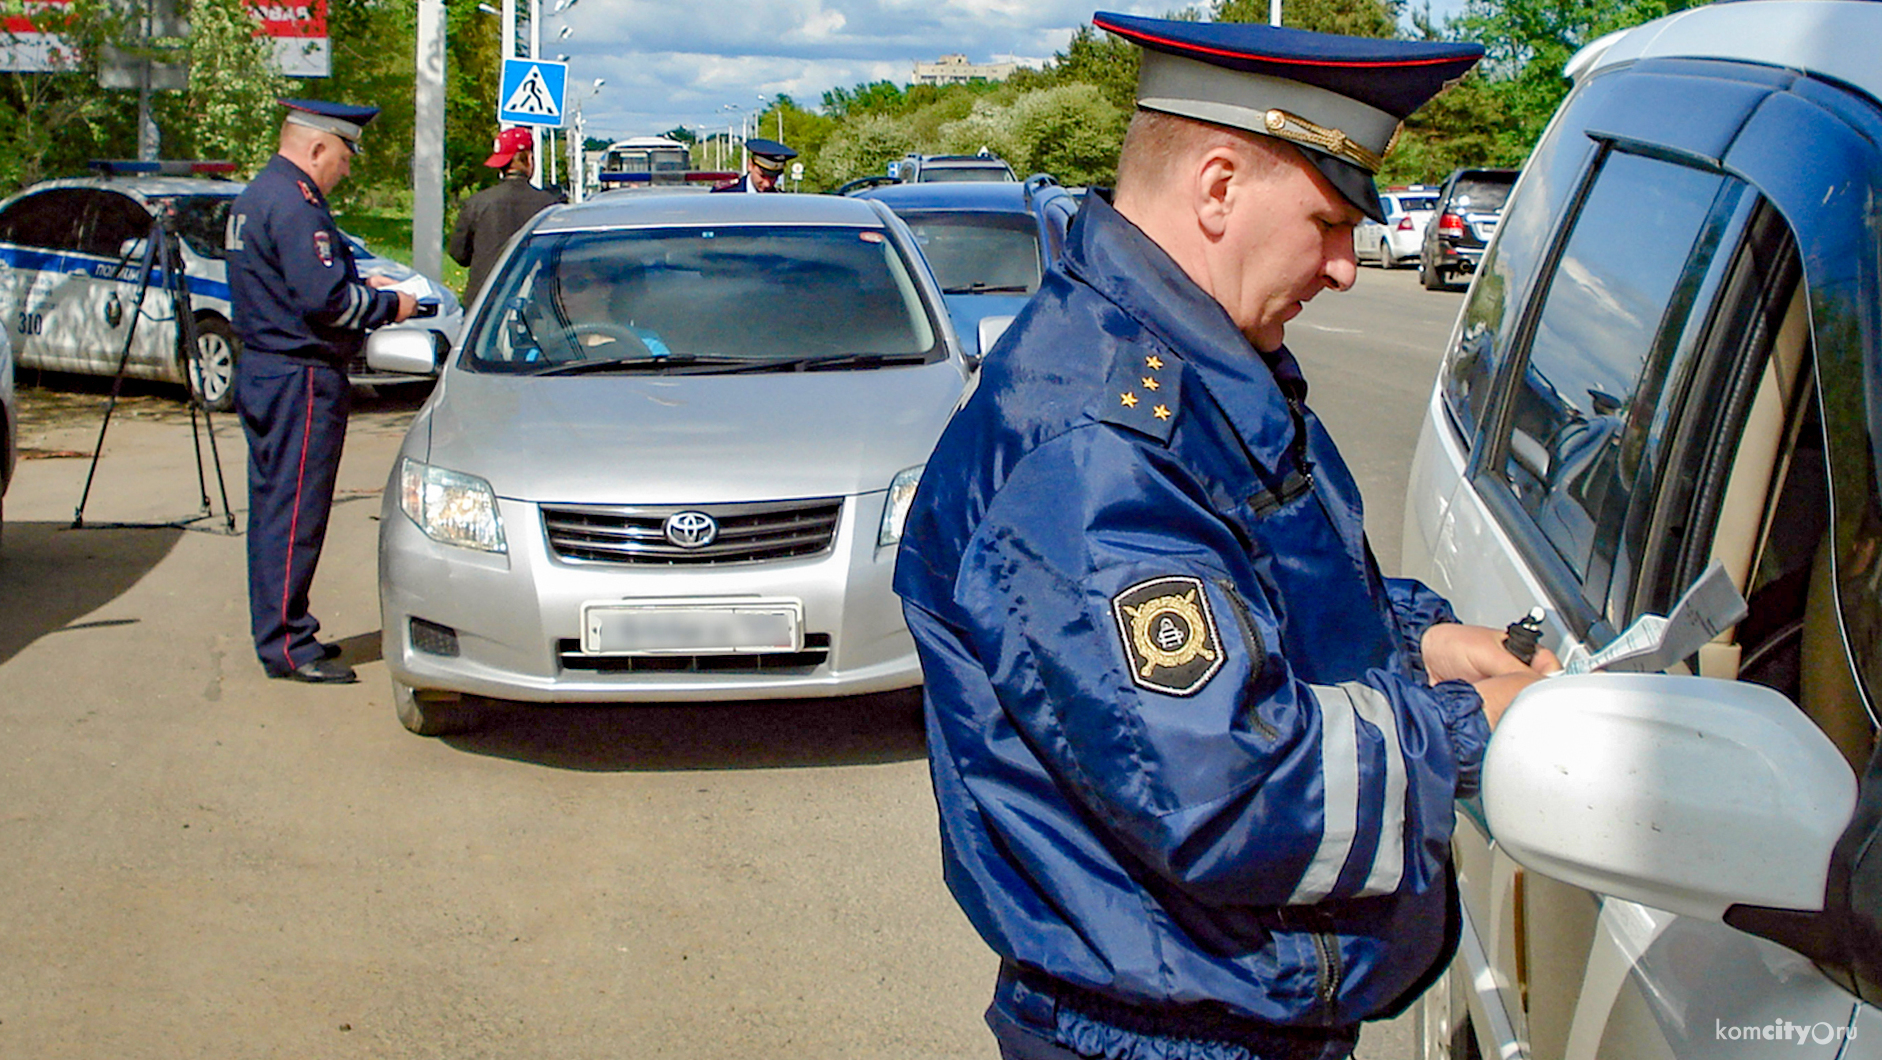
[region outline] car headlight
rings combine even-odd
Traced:
[[[493,489],[486,481],[478,477],[433,466],[403,457],[400,466],[400,509],[429,537],[442,543],[496,553],[507,553],[507,547]]]
[[[918,465],[903,470],[895,475],[888,489],[878,536],[878,549],[899,544],[903,534],[905,521],[914,498],[925,465]]]

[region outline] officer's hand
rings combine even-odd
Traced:
[[[415,311],[417,304],[416,296],[404,291],[398,291],[397,296],[399,306],[394,318],[394,322],[402,322],[410,318]]]
[[[1494,728],[1512,700],[1524,689],[1543,679],[1542,675],[1526,668],[1520,671],[1478,681],[1473,683],[1483,701],[1483,709],[1490,726]]]
[[[1547,648],[1539,648],[1531,662],[1526,666],[1504,647],[1505,630],[1454,623],[1441,623],[1429,627],[1422,638],[1421,647],[1427,672],[1433,683],[1446,680],[1462,680],[1476,683],[1503,676],[1528,674],[1535,678],[1560,670],[1559,660]]]

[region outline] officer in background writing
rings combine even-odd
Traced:
[[[365,125],[377,115],[378,108],[305,100],[281,100],[287,111],[276,153],[232,205],[225,243],[234,326],[244,346],[236,377],[236,405],[248,441],[248,557],[251,624],[258,656],[268,676],[317,683],[351,683],[357,678],[336,647],[316,640],[319,624],[308,611],[309,591],[324,540],[351,400],[345,365],[360,350],[366,331],[413,316],[417,300],[380,276],[361,281],[346,241],[330,214],[326,197],[348,173]]]
[[[1446,602],[1415,581],[1383,578],[1365,542],[1360,496],[1335,446],[1308,405],[1302,371],[1283,343],[1284,326],[1319,292],[1354,284],[1353,228],[1383,214],[1372,178],[1400,121],[1481,57],[1480,46],[1364,40],[1269,27],[1096,15],[1093,23],[1142,46],[1138,106],[1121,153],[1114,204],[1088,195],[1058,265],[987,357],[975,392],[951,422],[925,468],[898,558],[895,582],[922,659],[930,752],[949,888],[1003,964],[987,1019],[1008,1059],[1326,1060],[1351,1054],[1361,1021],[1399,1012],[1444,970],[1460,928],[1448,854],[1455,798],[1475,788],[1491,723],[1515,694],[1557,665],[1545,648],[1528,667],[1502,648],[1503,631],[1457,625]]]
[[[481,289],[505,244],[518,229],[543,208],[566,201],[562,193],[533,186],[534,166],[531,132],[521,127],[502,130],[485,165],[502,171],[499,183],[466,199],[446,248],[453,259],[470,270],[462,299],[468,307]]]
[[[748,157],[747,172],[737,180],[714,187],[712,192],[778,192],[780,179],[786,164],[798,154],[794,149],[774,140],[753,137],[744,142]]]

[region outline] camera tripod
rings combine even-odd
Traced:
[[[212,517],[213,510],[203,465],[203,437],[206,433],[223,510],[224,533],[236,532],[208,405],[203,398],[203,371],[197,330],[173,213],[167,208],[158,207],[146,238],[138,268],[137,290],[112,386],[83,490],[70,528],[86,528],[84,515],[110,422],[121,392],[138,327],[144,322],[143,309],[146,296],[154,284],[170,295],[176,323],[177,363],[182,366],[188,398],[201,510],[195,516],[170,522],[92,524],[96,526],[129,527],[179,527]],[[197,414],[200,409],[203,423],[198,427]]]

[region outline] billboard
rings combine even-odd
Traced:
[[[291,77],[327,77],[331,75],[331,62],[327,24],[327,0],[249,0],[249,6],[261,21],[258,33],[273,39],[276,59],[283,73]]]
[[[284,74],[291,77],[327,77],[332,73],[327,25],[327,0],[246,0],[257,21],[256,34],[272,40],[276,60]],[[0,21],[0,72],[50,72],[70,70],[76,57],[57,34],[43,31],[42,26],[54,25],[63,20],[70,7],[70,0],[25,0],[22,13],[10,14]]]

